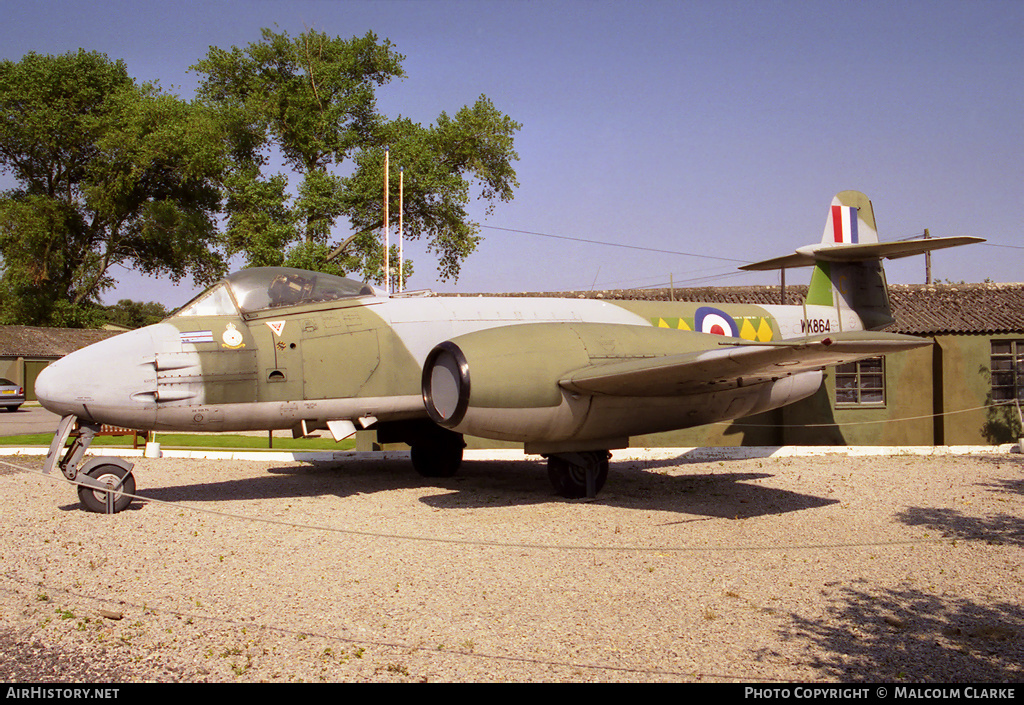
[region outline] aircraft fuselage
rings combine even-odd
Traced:
[[[613,301],[571,298],[388,296],[365,288],[357,295],[246,308],[230,278],[160,324],[123,334],[54,362],[39,378],[36,389],[45,406],[54,412],[108,424],[148,430],[225,431],[326,428],[333,421],[331,432],[426,417],[422,384],[424,360],[438,343],[489,329],[500,329],[513,347],[530,330],[538,338],[510,359],[500,341],[490,357],[508,383],[510,401],[492,400],[494,428],[471,429],[492,437],[544,445],[577,439],[612,438],[696,425],[754,413],[812,394],[821,378],[807,375],[774,391],[761,382],[747,389],[735,384],[683,396],[594,398],[566,393],[557,387],[557,376],[575,366],[713,348],[719,339],[766,343],[840,328],[835,308],[787,306],[714,306],[685,302]],[[554,329],[537,329],[538,324],[558,324],[578,354],[570,354]],[[266,279],[281,278],[279,270],[266,270]],[[535,379],[539,369],[555,381]],[[307,279],[326,276],[298,272]]]

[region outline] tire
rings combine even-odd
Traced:
[[[411,458],[414,468],[422,477],[433,478],[446,478],[454,476],[461,464],[463,456],[464,442],[461,434],[446,431],[439,433],[433,433],[415,443],[411,446]]]
[[[564,498],[575,499],[587,497],[587,476],[586,469],[557,456],[549,456],[548,461],[548,471],[549,479],[556,493]],[[609,464],[607,459],[597,462],[597,475],[595,485],[595,494],[602,489],[607,479]]]
[[[115,494],[113,509],[114,513],[122,511],[130,505],[133,499],[130,495],[134,495],[136,491],[136,482],[133,474],[118,465],[111,464],[97,465],[88,471],[87,476],[110,487],[114,487],[124,479],[123,484]],[[80,502],[87,511],[99,513],[107,513],[107,491],[79,485],[78,494]]]

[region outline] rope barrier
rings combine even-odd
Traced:
[[[1016,405],[1017,401],[1006,401],[970,408],[938,413],[898,418],[889,418],[877,420],[795,424],[757,424],[728,421],[713,422],[706,425],[721,425],[751,427],[789,428],[810,428],[865,425],[882,424],[938,418],[988,409]],[[1018,415],[1021,413],[1018,405]],[[857,410],[864,410],[862,407]]]
[[[325,532],[349,536],[453,545],[497,548],[566,551],[648,553],[755,552],[859,548],[889,546],[903,546],[944,543],[971,540],[989,540],[994,537],[990,534],[929,537],[891,541],[871,541],[801,544],[706,546],[656,546],[557,544],[507,542],[477,539],[459,539],[361,530],[298,522],[232,513],[161,500],[135,494],[119,493],[134,500],[207,515],[304,530]],[[57,477],[0,459],[0,463],[24,472],[57,481]],[[75,486],[88,486],[81,482],[67,481]],[[995,538],[1004,538],[1018,534],[1000,535]]]

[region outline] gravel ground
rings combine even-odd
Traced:
[[[497,681],[1024,682],[1024,576],[1020,569],[1024,531],[1024,456],[772,458],[697,462],[662,452],[662,459],[614,460],[607,487],[595,501],[563,501],[551,495],[542,461],[468,460],[456,479],[424,482],[399,460],[311,463],[149,459],[136,465],[141,500],[114,517],[85,513],[68,483],[38,474],[40,458],[0,457],[0,491],[6,514],[0,548],[0,680],[7,682]]]

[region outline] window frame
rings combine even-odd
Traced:
[[[883,355],[833,366],[833,400],[835,408],[886,408],[888,399],[885,360]],[[844,392],[853,392],[855,399],[841,399],[840,394]],[[852,385],[840,386],[843,379],[852,380]],[[875,393],[881,398],[864,398]],[[879,384],[867,386],[877,378]]]
[[[992,402],[1024,401],[1024,339],[1017,339],[1007,338],[990,340],[990,388]],[[1006,346],[1006,351],[997,351],[997,346]],[[1002,393],[997,390],[1009,390],[1009,395]]]

